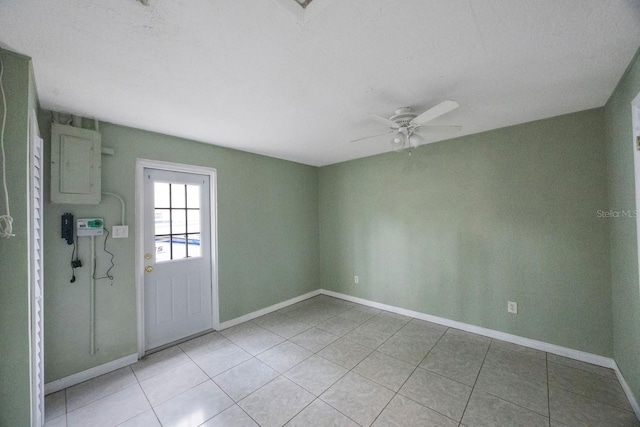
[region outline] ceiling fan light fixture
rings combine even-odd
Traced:
[[[420,145],[424,144],[425,140],[422,136],[416,133],[412,133],[408,138],[409,144],[411,147],[416,148]]]
[[[399,133],[394,134],[390,142],[394,150],[398,151],[404,148],[407,139],[406,137],[403,133],[397,132]]]

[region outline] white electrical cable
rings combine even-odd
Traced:
[[[6,174],[6,157],[4,145],[4,135],[6,124],[7,113],[6,100],[3,84],[4,64],[3,65],[1,54],[0,57],[0,93],[1,95],[3,112],[2,117],[2,121],[0,129],[0,149],[2,157],[2,175],[4,191],[6,211],[6,215],[0,215],[0,237],[7,238],[15,236],[12,232],[12,227],[13,219],[10,214],[9,198],[8,194]]]
[[[106,195],[111,196],[116,198],[120,201],[121,205],[121,225],[126,225],[125,222],[125,204],[124,199],[120,196],[114,193],[108,192],[102,192],[103,195]]]
[[[95,251],[95,236],[91,235],[90,238],[91,242],[90,253],[90,354],[93,355],[96,353],[96,314],[95,305],[96,301],[95,290],[95,283],[94,274],[96,262]]]

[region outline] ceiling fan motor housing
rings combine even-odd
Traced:
[[[394,122],[397,123],[400,128],[404,128],[408,127],[410,123],[418,114],[413,113],[409,107],[404,107],[396,110],[394,115],[389,119]]]

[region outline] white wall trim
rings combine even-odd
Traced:
[[[614,366],[613,368],[620,383],[637,417],[640,421],[640,405],[637,399],[632,390],[624,378],[618,367],[616,362],[614,360]]]
[[[220,323],[218,330],[222,330],[259,317],[310,298],[320,294],[322,290],[315,290],[299,296],[298,296],[277,304],[255,311],[234,319]]]
[[[621,373],[614,359],[544,342],[502,332],[469,324],[384,304],[332,291],[321,289],[321,294],[346,300],[352,302],[408,316],[438,324],[497,339],[535,349],[577,360],[595,365],[613,369],[638,419],[640,419],[640,405],[636,397]]]
[[[138,354],[136,353],[86,370],[45,384],[45,394],[49,394],[72,386],[127,366],[137,362],[139,358]],[[320,294],[321,290],[315,290],[290,299],[225,322],[220,323],[217,330],[225,329],[250,320],[305,300]]]
[[[124,357],[71,375],[45,384],[45,395],[61,390],[105,374],[130,365],[138,361],[138,354],[133,354]]]
[[[144,239],[144,168],[150,168],[210,176],[210,206],[211,254],[212,306],[212,328],[216,331],[219,327],[218,241],[217,220],[217,172],[214,168],[138,158],[136,162],[135,193],[135,222],[136,226],[135,241],[136,301],[138,357],[143,357],[146,350],[144,326]]]
[[[331,296],[371,307],[380,309],[450,327],[492,338],[559,355],[588,363],[613,369],[615,364],[614,360],[610,358],[593,354],[515,335],[453,320],[448,319],[371,301],[364,299],[322,289],[321,293],[325,295]]]
[[[540,341],[522,337],[486,328],[397,307],[360,298],[324,289],[319,289],[239,317],[219,324],[219,331],[256,318],[321,294],[415,318],[501,340],[600,366],[613,369],[636,415],[640,420],[640,405],[633,392],[625,380],[616,363],[613,359]],[[49,383],[45,384],[45,394],[49,394],[66,388],[132,364],[138,361],[138,354],[133,354]]]

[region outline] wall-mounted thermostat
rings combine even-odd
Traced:
[[[78,237],[89,236],[99,236],[103,235],[104,225],[103,219],[99,218],[85,218],[83,219],[77,219],[76,226],[76,233]]]

